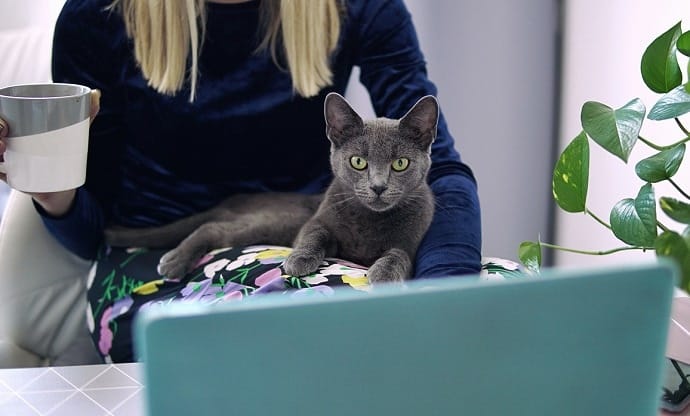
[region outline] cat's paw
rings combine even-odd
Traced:
[[[320,256],[302,251],[293,251],[286,259],[283,265],[283,270],[288,274],[294,276],[306,276],[316,271],[323,260]]]
[[[400,268],[392,267],[384,262],[376,262],[368,269],[367,276],[371,284],[391,282],[403,282],[407,277],[404,272],[401,271]]]
[[[158,274],[164,277],[175,280],[183,278],[193,267],[195,259],[189,258],[182,254],[181,250],[176,248],[165,253],[160,259],[157,268]]]

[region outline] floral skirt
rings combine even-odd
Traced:
[[[364,291],[369,289],[365,267],[337,259],[326,259],[316,273],[305,277],[297,277],[286,275],[280,266],[292,249],[286,247],[268,246],[251,246],[215,250],[204,256],[190,273],[180,280],[167,279],[158,275],[156,270],[159,259],[167,251],[136,248],[125,249],[104,247],[88,279],[88,299],[87,320],[92,337],[105,362],[127,362],[135,360],[132,335],[134,315],[143,309],[172,302],[191,302],[208,304],[239,301],[246,297],[272,292],[280,292],[292,296],[317,295],[329,295],[335,286]]]

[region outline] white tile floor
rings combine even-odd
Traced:
[[[95,415],[110,415],[143,416],[143,383],[141,379],[139,364],[120,364],[118,365],[103,365],[43,368],[7,369],[0,371],[0,414],[18,416],[31,415],[54,416]]]

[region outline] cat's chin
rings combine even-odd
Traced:
[[[365,205],[371,210],[377,212],[385,212],[393,208],[396,204],[395,202],[393,203],[387,202],[379,198],[375,198],[370,200],[364,201]]]

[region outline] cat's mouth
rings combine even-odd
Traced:
[[[392,208],[396,205],[397,200],[391,200],[381,195],[367,195],[363,202],[372,210],[377,212],[381,212],[386,211]]]

